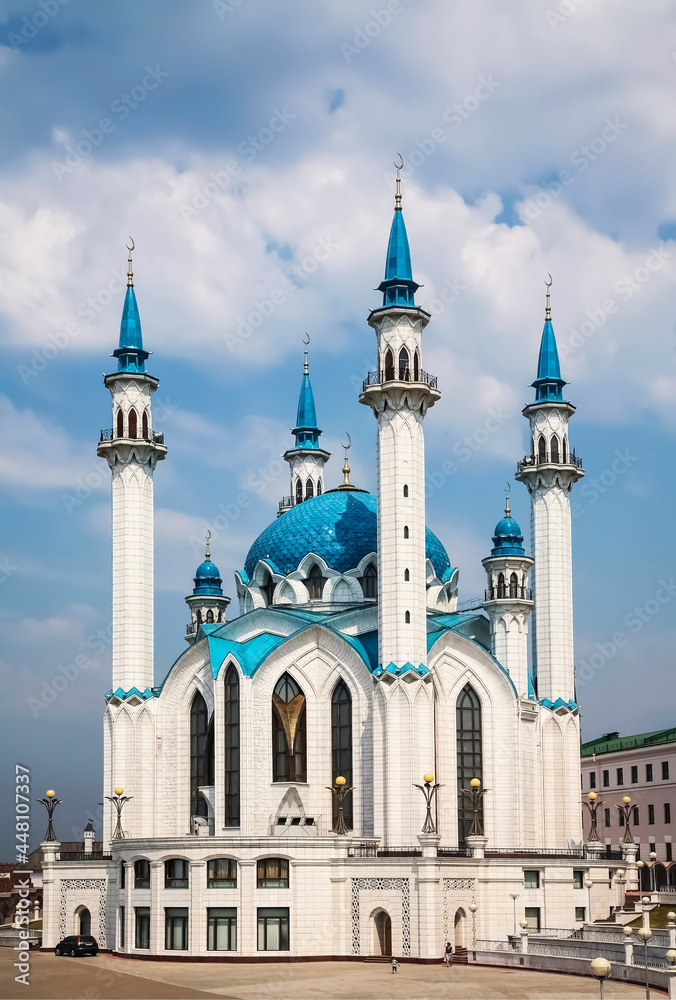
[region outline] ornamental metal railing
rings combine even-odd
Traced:
[[[492,587],[484,591],[484,601],[509,599],[533,601],[533,591],[525,586],[515,586],[506,585],[503,587]]]
[[[134,440],[138,440],[158,444],[164,444],[164,433],[153,431],[149,431],[147,435],[139,434],[134,438],[125,437],[125,435],[118,435],[114,433],[114,427],[107,429],[102,429],[100,433],[100,442],[112,441],[117,439]]]
[[[547,456],[541,458],[536,455],[526,456],[524,459],[517,462],[517,473],[521,473],[525,469],[531,468],[540,465],[570,466],[578,469],[582,469],[582,459],[577,457],[574,450],[565,460],[554,461],[551,457]]]
[[[197,633],[199,626],[198,622],[192,622],[186,626],[186,636],[193,635]]]
[[[84,852],[57,852],[56,856],[56,860],[61,861],[105,861],[112,860],[112,854],[100,853],[92,852],[88,853]]]
[[[348,857],[376,858],[387,857],[422,857],[422,848],[413,846],[394,846],[380,847],[373,843],[358,843],[348,847]]]
[[[472,852],[468,848],[452,847],[445,847],[439,846],[437,849],[437,857],[468,857],[472,856]]]
[[[369,372],[363,382],[364,391],[368,386],[381,384],[392,381],[401,381],[418,384],[424,384],[432,388],[437,388],[438,382],[437,376],[434,376],[422,370],[416,372],[407,367],[405,368],[396,368]]]
[[[580,848],[551,849],[545,848],[485,848],[485,857],[566,857],[580,859],[621,860],[621,852],[608,852],[602,848],[589,848],[585,846]]]

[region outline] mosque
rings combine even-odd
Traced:
[[[187,645],[156,685],[153,658],[153,475],[167,453],[163,435],[153,430],[152,397],[159,380],[148,373],[130,262],[115,371],[103,379],[112,396],[112,429],[103,431],[97,448],[112,475],[113,677],[104,715],[104,825],[101,852],[61,853],[58,842],[44,842],[44,947],[53,947],[67,934],[91,931],[101,947],[131,958],[159,956],[229,960],[386,957],[438,961],[449,939],[460,956],[477,942],[546,927],[564,928],[605,916],[616,901],[611,885],[614,858],[583,836],[580,794],[580,731],[574,683],[570,490],[584,474],[567,429],[575,408],[564,396],[548,291],[533,400],[524,407],[531,446],[515,472],[531,499],[531,555],[508,504],[485,558],[485,597],[470,608],[458,605],[458,570],[425,520],[424,420],[441,395],[436,378],[423,368],[422,339],[431,315],[418,305],[398,180],[380,304],[367,317],[375,336],[375,360],[358,400],[373,411],[377,434],[377,496],[352,485],[346,456],[342,483],[326,469],[330,456],[322,446],[306,353],[292,446],[285,453],[291,484],[275,518],[253,542],[235,580],[239,612],[233,615],[208,546],[188,598]]]

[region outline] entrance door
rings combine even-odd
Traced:
[[[375,923],[377,936],[377,940],[381,956],[392,956],[392,941],[391,918],[386,912],[380,911],[375,918]]]
[[[79,933],[80,936],[90,936],[91,932],[91,916],[90,912],[87,908],[83,908],[80,912],[79,917],[79,924],[80,922]]]

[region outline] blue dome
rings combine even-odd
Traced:
[[[209,578],[220,578],[220,574],[218,569],[213,562],[206,560],[201,563],[196,572],[196,579]]]
[[[363,557],[377,550],[377,498],[365,492],[336,490],[326,493],[293,507],[267,527],[251,546],[245,561],[245,571],[250,580],[259,559],[268,559],[281,574],[296,570],[305,555],[312,552],[322,557],[329,567],[341,572],[356,568]],[[451,576],[451,564],[445,549],[439,540],[430,530],[426,528],[426,555],[433,565],[437,576],[443,580]]]
[[[194,580],[195,586],[193,590],[193,595],[222,596],[222,579],[218,569],[214,563],[209,560],[204,560],[197,569]]]
[[[509,516],[505,516],[498,523],[495,528],[493,539],[494,548],[491,553],[493,555],[524,555],[525,551],[523,547],[523,535],[519,525],[513,517]]]

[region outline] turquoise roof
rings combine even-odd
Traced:
[[[120,330],[119,347],[113,352],[113,356],[118,358],[118,371],[145,372],[144,364],[149,355],[143,348],[140,318],[133,286],[127,287]]]
[[[515,519],[510,516],[505,516],[498,523],[495,528],[493,536],[493,543],[494,547],[491,551],[491,556],[512,555],[524,555],[525,551],[523,545],[523,535],[519,526]]]
[[[419,286],[412,278],[412,270],[408,239],[402,211],[398,206],[395,210],[390,233],[386,260],[385,277],[377,289],[383,292],[383,306],[400,305],[415,307],[414,295]]]
[[[369,493],[336,490],[295,505],[266,528],[253,543],[246,558],[244,571],[250,580],[259,560],[267,560],[276,572],[284,574],[295,571],[303,558],[311,552],[321,557],[329,567],[341,572],[356,568],[365,555],[377,551],[377,498]],[[449,579],[453,572],[447,552],[439,540],[430,530],[426,528],[426,557],[431,560],[437,577],[443,581]]]
[[[306,448],[319,448],[319,438],[321,431],[317,426],[317,421],[314,397],[307,366],[302,380],[298,406],[296,425],[292,432],[296,438],[296,446]]]
[[[197,569],[194,581],[193,595],[198,596],[202,595],[209,596],[222,596],[222,580],[218,568],[209,559],[205,559]]]
[[[559,358],[555,335],[551,319],[547,318],[545,322],[541,342],[538,362],[537,379],[531,384],[536,390],[536,401],[562,401],[562,387],[567,383],[561,377]]]

